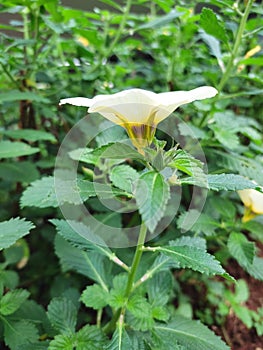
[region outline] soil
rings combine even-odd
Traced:
[[[215,326],[211,327],[215,333],[219,335],[223,338],[225,342],[229,344],[232,350],[263,350],[263,336],[258,336],[254,328],[250,329],[247,328],[242,321],[237,318],[231,311],[226,320],[224,327],[220,328]],[[237,279],[245,279],[249,287],[250,295],[249,299],[246,303],[247,307],[253,310],[257,310],[258,308],[263,306],[263,282],[255,279],[246,273],[235,261],[231,261],[227,269],[230,274]]]
[[[224,325],[220,326],[213,325],[210,328],[228,344],[232,350],[263,350],[263,336],[258,336],[254,328],[248,329],[244,323],[230,310],[229,314]],[[249,309],[256,310],[261,307],[263,307],[263,282],[255,279],[249,275],[238,265],[236,261],[231,260],[225,268],[228,273],[236,279],[243,279],[246,281],[249,288],[250,295],[246,305]],[[184,292],[189,295],[191,300],[198,300],[197,295],[197,291],[187,283],[182,286]],[[263,244],[257,242],[259,256],[263,257]],[[204,298],[205,290],[200,293],[200,298]],[[192,305],[198,309],[199,305]]]

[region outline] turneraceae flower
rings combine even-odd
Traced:
[[[257,191],[253,189],[247,189],[243,190],[237,191],[241,199],[245,206],[245,210],[244,215],[242,219],[243,222],[246,222],[252,219],[257,215],[263,214],[263,193]]]
[[[60,100],[60,105],[69,103],[73,105],[89,107],[88,112],[90,113],[97,112],[107,119],[125,128],[131,140],[140,152],[144,146],[145,147],[151,143],[155,133],[156,127],[160,122],[166,118],[177,108],[182,105],[198,100],[214,97],[218,93],[214,87],[204,86],[188,91],[184,91],[166,92],[157,94],[153,92],[140,89],[134,89],[126,90],[110,95],[98,95],[91,99],[82,97],[68,98]]]

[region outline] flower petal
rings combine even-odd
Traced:
[[[90,107],[88,111],[89,113],[96,112],[102,114],[105,118],[110,119],[113,113],[119,118],[119,124],[128,123],[147,123],[148,120],[158,104],[157,94],[152,92],[140,89],[130,89],[111,95],[100,95],[94,98],[93,101],[94,102]]]
[[[82,97],[76,97],[72,98],[68,98],[60,100],[59,105],[68,104],[74,105],[77,106],[81,106],[90,107],[92,105],[93,101],[93,99],[86,98]]]
[[[156,116],[156,120],[158,123],[164,119],[176,109],[180,106],[197,100],[202,100],[208,98],[214,97],[218,92],[215,88],[208,86],[204,86],[188,91],[183,91],[167,92],[158,94],[159,106],[159,110]]]

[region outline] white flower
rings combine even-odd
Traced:
[[[243,190],[238,191],[239,195],[246,208],[245,211],[244,216],[242,219],[243,222],[246,222],[250,220],[257,215],[262,214],[263,214],[263,193],[260,192],[253,189],[245,189]]]
[[[214,97],[218,93],[215,88],[207,86],[203,86],[189,91],[182,91],[166,92],[157,94],[153,92],[141,89],[134,89],[126,90],[110,95],[98,95],[91,99],[82,97],[68,98],[60,100],[60,105],[65,104],[72,104],[72,105],[89,107],[88,113],[98,112],[107,119],[123,127],[127,130],[129,136],[137,148],[140,149],[151,143],[156,129],[157,124],[166,118],[177,108],[182,105],[198,100]]]

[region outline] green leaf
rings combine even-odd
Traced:
[[[57,207],[58,203],[54,189],[54,177],[48,176],[50,177],[44,177],[31,183],[29,187],[23,192],[20,202],[21,207],[31,206],[35,206],[40,208],[53,207]]]
[[[213,255],[211,255],[205,251],[195,247],[185,246],[165,246],[163,247],[158,247],[154,249],[157,250],[168,256],[174,260],[175,262],[179,263],[182,268],[189,268],[195,271],[200,271],[198,272],[204,273],[208,275],[214,275],[216,274],[223,275],[226,273],[220,264]]]
[[[86,305],[84,306],[90,307],[96,310],[102,309],[104,307],[108,304],[108,299],[109,295],[100,285],[94,284],[94,285],[86,287],[86,288],[82,293],[80,300]]]
[[[175,19],[181,16],[186,12],[184,11],[178,11],[174,9],[167,13],[169,14],[164,15],[159,18],[153,20],[149,22],[139,26],[136,30],[147,29],[153,29],[158,28],[170,23],[171,22]]]
[[[146,331],[152,328],[154,324],[151,305],[149,303],[144,297],[134,294],[129,300],[127,306],[127,308],[130,314],[128,314],[128,322],[132,327],[133,329],[142,331]]]
[[[133,159],[144,160],[144,158],[140,153],[130,146],[129,146],[124,143],[123,143],[115,142],[117,143],[107,145],[106,147],[102,147],[102,148],[95,151],[94,152],[95,156],[98,152],[101,158],[112,159],[129,159],[129,158]]]
[[[113,280],[113,287],[110,291],[110,296],[108,300],[109,305],[114,308],[120,308],[125,304],[126,300],[125,294],[127,282],[127,275],[122,273],[123,274],[116,275]]]
[[[229,237],[227,245],[231,255],[237,260],[239,264],[247,269],[249,269],[250,264],[253,264],[253,262],[255,255],[255,244],[254,242],[250,242],[244,235],[240,233],[232,232]]]
[[[89,148],[79,148],[69,152],[69,156],[74,160],[80,161],[85,163],[90,164],[96,165],[100,157],[99,155],[94,155],[93,151],[94,151],[93,149]]]
[[[143,221],[146,225],[150,232],[153,233],[158,223],[162,218],[164,214],[167,203],[170,197],[170,188],[169,186],[161,174],[153,171],[142,174],[136,184],[135,191],[135,197],[137,205]]]
[[[190,320],[181,316],[177,316],[168,324],[162,324],[154,326],[154,334],[157,338],[164,349],[170,350],[174,349],[173,345],[178,343],[182,346],[184,350],[231,350],[224,342],[205,326],[199,322]]]
[[[22,345],[29,344],[33,343],[37,341],[39,337],[37,328],[34,324],[30,322],[25,320],[15,321],[8,320],[8,322],[5,322],[4,325],[5,330],[4,331],[4,336],[5,344],[11,348],[9,349],[16,350],[20,350]]]
[[[139,177],[139,175],[136,170],[131,167],[128,165],[121,165],[113,167],[110,173],[110,180],[112,181],[113,185],[119,188],[124,190],[129,193],[133,193],[133,185]]]
[[[70,300],[60,297],[52,299],[48,307],[47,315],[49,320],[52,325],[59,333],[63,333],[70,334],[74,333],[77,320],[77,310],[74,304]]]
[[[0,142],[0,159],[24,156],[34,154],[40,151],[39,148],[29,146],[28,144],[21,142],[1,141]]]
[[[247,272],[256,279],[263,281],[263,258],[262,258],[255,256],[253,262],[254,263],[248,266]]]
[[[34,142],[42,140],[47,141],[56,142],[56,139],[53,134],[46,132],[42,130],[26,129],[19,129],[17,130],[8,130],[2,131],[3,134],[11,138],[16,139],[23,139],[27,141]]]
[[[173,285],[173,281],[172,276],[170,271],[164,271],[154,274],[152,278],[148,280],[147,285],[147,292],[149,300],[150,303],[156,306],[156,305],[161,306],[165,305],[168,301],[172,291]]]
[[[7,292],[1,299],[0,302],[0,313],[5,316],[13,314],[25,301],[29,296],[30,294],[29,292],[23,289],[15,289],[17,290]]]
[[[183,150],[178,150],[177,153],[176,157],[167,165],[169,166],[178,169],[183,172],[191,176],[200,176],[200,173],[203,173],[203,163],[199,160],[195,158],[190,154]]]
[[[53,219],[49,221],[54,225],[55,225],[58,233],[72,245],[86,251],[96,251],[101,254],[112,258],[113,252],[107,247],[105,243],[100,237],[95,235],[91,229],[91,228],[83,224],[83,223],[71,220],[65,220]],[[89,240],[90,237],[93,241]],[[97,242],[96,244],[91,242]],[[76,227],[77,231],[74,230]]]
[[[181,237],[175,240],[169,241],[169,245],[172,246],[192,246],[205,251],[206,249],[206,240],[202,238],[197,236],[193,237],[189,236],[181,236]]]
[[[210,216],[204,213],[199,214],[201,213],[197,210],[195,209],[191,209],[187,211],[182,213],[179,217],[177,221],[178,228],[180,228],[183,232],[186,231],[190,230],[198,234],[202,233],[208,236],[212,236],[215,232],[219,225],[218,221],[217,221]]]
[[[202,187],[205,187],[211,190],[218,191],[223,190],[230,191],[234,191],[251,188],[252,189],[256,189],[257,185],[253,182],[249,180],[242,176],[234,174],[218,174],[214,175],[207,175],[206,177],[207,181],[204,182],[199,180],[192,177],[181,179],[181,183],[184,184],[190,184]]]
[[[31,92],[23,92],[16,90],[10,90],[12,91],[4,92],[0,93],[0,103],[3,102],[10,102],[14,101],[27,100],[44,103],[48,103],[51,101],[50,100],[38,94]]]
[[[1,163],[0,172],[0,178],[10,182],[24,182],[29,183],[39,178],[39,173],[36,167],[33,163],[26,161],[20,161],[15,163],[13,162],[3,162]]]
[[[80,329],[76,335],[76,339],[77,345],[76,350],[100,350],[104,349],[104,345],[106,344],[106,338],[105,336],[100,329],[96,326],[93,326],[87,325]]]
[[[50,342],[48,349],[49,350],[73,350],[75,346],[75,334],[59,334],[61,335],[56,335],[54,339]]]
[[[200,17],[200,26],[204,29],[206,33],[213,36],[219,40],[220,40],[226,43],[229,41],[228,37],[223,23],[218,20],[216,15],[211,9],[207,8],[203,8]]]
[[[55,251],[61,262],[63,270],[67,270],[72,269],[97,282],[102,286],[104,290],[108,291],[106,280],[107,282],[107,275],[109,278],[109,271],[106,272],[105,263],[105,258],[101,255],[95,252],[84,252],[77,248],[72,247],[68,242],[58,235],[55,240]]]
[[[256,160],[258,159],[251,159],[249,158],[236,153],[227,154],[227,153],[214,150],[219,165],[224,168],[227,169],[232,172],[235,172],[243,176],[254,180],[258,183],[261,184],[262,180],[261,171],[262,173],[262,167],[261,163]]]
[[[17,241],[17,240],[26,235],[29,234],[30,230],[34,228],[34,224],[28,221],[25,221],[25,219],[15,218],[13,218],[7,221],[1,222],[0,223],[0,250],[4,248],[8,248],[9,247]]]

